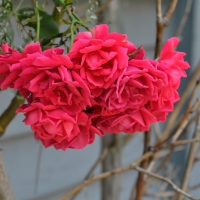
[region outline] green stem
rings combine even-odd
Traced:
[[[17,12],[21,6],[24,0],[20,0],[20,1],[15,10],[15,12]]]
[[[73,3],[72,0],[65,0],[65,4],[68,4],[66,5],[71,4]]]
[[[71,40],[70,41],[70,50],[73,44],[74,38],[74,23],[73,21],[70,27]]]
[[[40,19],[38,5],[38,1],[36,1],[35,4],[36,5],[35,12],[37,20],[37,28],[36,37],[36,41],[39,41],[40,33]]]
[[[6,128],[15,116],[16,114],[15,112],[18,107],[22,104],[23,104],[25,99],[17,93],[16,95],[11,102],[9,106],[3,113],[0,117],[0,138],[3,135],[6,129]]]
[[[78,24],[79,25],[83,27],[87,30],[88,30],[89,32],[90,28],[86,26],[82,20],[73,12],[72,13],[71,6],[67,6],[66,9],[68,15],[70,20],[71,20],[70,31],[71,36],[70,47],[71,48],[73,44],[74,38],[74,26]]]

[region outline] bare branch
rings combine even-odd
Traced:
[[[157,19],[156,26],[157,27],[156,34],[156,41],[155,52],[155,56],[153,57],[158,58],[160,51],[161,51],[162,41],[164,29],[164,27],[162,15],[162,0],[156,0],[156,15]]]
[[[163,17],[162,14],[162,0],[156,0],[156,11],[157,21],[156,25],[157,29],[156,38],[155,57],[155,59],[158,58],[161,50],[162,45],[162,41],[164,30],[164,29],[168,24],[176,7],[178,0],[171,0],[167,10],[166,11]]]
[[[190,98],[187,108],[187,109],[184,116],[182,118],[175,130],[175,132],[170,135],[173,135],[172,141],[174,141],[178,138],[180,134],[186,126],[189,120],[189,116],[193,113],[191,109],[192,102],[197,92],[198,88],[200,84],[200,83],[199,79],[197,82],[196,80],[196,83],[191,95]],[[193,109],[194,111],[194,108]]]
[[[177,4],[178,0],[171,0],[167,10],[165,14],[164,15],[165,27],[167,25],[171,18],[173,14]]]
[[[144,179],[144,175],[143,173],[139,173],[136,185],[136,197],[134,193],[135,187],[135,183],[134,186],[132,189],[131,200],[135,200],[134,199],[138,200],[142,200],[144,193],[146,185]],[[144,132],[144,147],[143,154],[147,153],[148,152],[148,148],[150,144],[151,134],[151,130]],[[145,169],[147,168],[149,161],[148,159],[147,159],[143,161],[140,166]]]
[[[192,200],[200,200],[193,197],[184,191],[182,190],[175,184],[170,180],[162,176],[155,174],[151,172],[146,171],[146,170],[141,168],[137,166],[133,166],[132,168],[138,171],[139,172],[140,172],[152,177],[153,178],[163,181],[169,184],[173,189],[179,193],[180,193],[186,197]]]
[[[181,189],[185,191],[186,190],[190,175],[193,165],[195,157],[195,153],[197,148],[197,143],[195,142],[196,143],[192,143],[189,151],[187,160],[186,165],[185,171],[183,179],[181,186]],[[199,139],[200,129],[200,114],[199,114],[196,126],[196,128],[193,138],[195,139]],[[181,196],[180,194],[177,199],[178,200],[182,200],[183,198],[182,194]]]
[[[189,14],[190,13],[193,1],[194,0],[187,0],[187,2],[186,6],[185,11],[182,18],[178,28],[177,30],[176,37],[181,38],[181,35],[183,31],[185,25],[188,18]]]
[[[186,89],[185,87],[185,92],[181,95],[181,99],[180,100],[177,104],[174,110],[171,114],[165,125],[164,130],[162,135],[163,139],[163,140],[168,136],[171,129],[171,128],[170,124],[174,124],[175,123],[178,116],[182,108],[191,92],[191,89],[195,83],[199,76],[200,72],[200,62],[199,62],[196,68],[196,69],[191,76],[188,83],[187,84]]]
[[[181,140],[174,142],[172,142],[172,143],[161,146],[160,149],[168,148],[173,146],[173,147],[187,144],[196,143],[200,142],[200,138],[193,138],[195,139],[185,140]]]
[[[145,193],[145,196],[155,198],[163,198],[172,197],[174,194],[174,192],[168,191],[169,192],[165,192],[153,194],[149,193]]]
[[[97,167],[104,159],[106,156],[108,152],[108,150],[106,147],[102,152],[102,153],[95,163],[94,164],[86,176],[84,180],[88,180],[93,175],[94,171]],[[74,200],[76,196],[77,196],[79,192],[78,192],[70,199],[73,200]]]
[[[104,179],[108,177],[113,175],[120,174],[123,172],[130,170],[134,167],[133,166],[137,165],[146,159],[150,158],[153,154],[152,152],[149,152],[142,156],[134,162],[126,166],[116,169],[112,171],[106,172],[93,177],[93,178],[87,180],[70,191],[58,200],[65,200],[69,197],[75,194],[80,191],[85,187],[98,180]]]

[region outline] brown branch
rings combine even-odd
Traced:
[[[105,158],[108,152],[108,148],[105,148],[102,152],[102,153],[98,159],[96,161],[86,176],[84,180],[86,181],[87,180],[93,175],[94,171],[97,167]],[[78,192],[73,196],[72,197],[70,200],[74,200],[76,196],[77,196],[79,192]]]
[[[104,159],[106,156],[108,152],[108,150],[106,147],[102,152],[102,153],[95,163],[94,164],[88,174],[86,175],[85,180],[90,179],[88,178],[92,178],[91,177],[94,172],[94,171],[97,167]]]
[[[187,188],[187,191],[195,190],[200,188],[200,183],[197,184]]]
[[[185,10],[182,18],[178,28],[177,30],[176,37],[181,38],[181,35],[183,31],[185,25],[188,18],[189,14],[190,13],[193,1],[194,0],[187,0],[187,2]]]
[[[168,24],[176,7],[178,0],[171,0],[167,10],[166,11],[163,17],[162,12],[162,0],[156,0],[156,14],[157,18],[156,27],[157,27],[156,32],[156,38],[155,55],[155,59],[158,58],[161,50],[162,45],[162,41],[164,30],[164,29]]]
[[[181,189],[185,191],[186,190],[190,175],[193,165],[195,157],[195,153],[197,148],[197,143],[195,142],[193,143],[192,143],[188,154],[185,170],[184,175],[181,186]],[[193,138],[195,139],[199,139],[200,131],[200,114],[199,114],[196,126],[196,128]],[[180,194],[177,199],[178,200],[182,200],[183,198],[182,194],[181,196]]]
[[[171,18],[173,14],[177,4],[178,0],[171,0],[167,10],[164,15],[165,26],[167,26],[169,21],[170,21]]]
[[[184,191],[182,190],[175,184],[170,180],[164,177],[151,172],[146,171],[146,170],[141,168],[137,166],[135,166],[131,167],[139,172],[143,173],[151,177],[165,182],[169,184],[176,192],[180,193],[186,197],[192,200],[200,200],[193,197]]]
[[[183,131],[187,125],[189,121],[189,117],[192,115],[195,110],[194,110],[200,102],[200,101],[197,101],[192,108],[192,105],[191,107],[194,98],[197,92],[198,88],[200,84],[199,79],[196,83],[191,95],[190,94],[190,99],[188,104],[187,107],[186,111],[184,115],[179,122],[177,126],[176,126],[174,131],[170,133],[168,137],[166,137],[166,133],[167,133],[164,129],[164,132],[162,136],[162,140],[160,139],[156,141],[156,146],[158,146],[169,140],[172,136],[172,138],[173,143],[180,135]]]
[[[184,91],[185,91],[181,96],[180,100],[177,104],[174,110],[170,115],[170,116],[165,125],[164,130],[162,136],[163,140],[168,136],[171,129],[171,124],[173,124],[175,123],[178,116],[182,108],[191,92],[191,89],[195,83],[199,76],[200,72],[200,62],[199,62],[196,68],[196,69],[191,76]]]
[[[3,113],[0,117],[0,138],[3,135],[7,127],[11,121],[12,121],[16,114],[16,110],[20,105],[24,103],[24,98],[19,95],[19,93],[17,93],[6,110]]]
[[[199,79],[197,82],[196,80],[196,83],[191,95],[189,101],[185,114],[182,118],[175,130],[171,135],[173,135],[172,141],[174,141],[178,138],[182,131],[186,126],[189,120],[188,121],[189,116],[193,113],[192,110],[194,111],[194,108],[191,108],[192,102],[197,92],[198,88],[200,84],[200,83]]]
[[[153,194],[149,193],[145,193],[145,196],[155,198],[153,199],[158,198],[163,198],[172,197],[174,194],[174,192],[168,191],[169,192],[165,192]]]
[[[172,142],[172,143],[161,146],[160,149],[168,148],[173,147],[174,147],[187,144],[196,143],[200,142],[200,138],[193,138],[195,139],[185,140],[181,140],[174,142]]]
[[[157,17],[156,28],[157,26],[156,33],[156,39],[155,54],[155,59],[158,58],[161,50],[162,42],[163,34],[164,30],[164,26],[162,16],[162,0],[156,0],[156,9]]]
[[[180,145],[188,144],[194,142],[198,142],[197,140],[193,141],[195,140],[181,140],[183,141],[178,141],[168,144],[161,146],[158,148],[159,147],[154,147],[156,152],[157,150],[158,152],[159,148],[166,148],[170,147],[172,148],[167,156],[166,155],[163,161],[162,161],[155,171],[156,172],[160,171],[166,164],[169,160],[171,156],[174,152],[174,147]],[[197,118],[197,113],[188,123],[184,130],[183,129],[183,133],[182,133],[180,138],[183,138],[184,136],[187,132],[187,130]]]
[[[125,135],[123,138],[123,144],[122,145],[123,147],[127,145],[128,141],[129,143],[130,141],[135,135],[136,134],[127,134],[129,135]]]
[[[117,174],[121,174],[121,173],[132,169],[133,167],[134,166],[139,164],[146,159],[150,158],[153,154],[152,152],[147,152],[146,154],[142,156],[138,159],[132,163],[126,166],[122,167],[119,168],[108,172],[103,173],[93,177],[93,178],[87,180],[70,191],[58,200],[65,200],[69,197],[75,194],[80,191],[85,187],[98,180],[104,179],[110,176],[116,175]]]
[[[142,200],[144,194],[145,188],[146,187],[144,179],[144,174],[139,172],[137,181],[136,186],[136,197],[134,197],[135,195],[134,196],[135,184],[134,187],[132,188],[131,199],[131,200],[135,200],[134,199],[138,200]],[[144,147],[143,154],[147,153],[148,151],[148,150],[150,143],[151,136],[151,132],[150,130],[145,132],[144,133]],[[140,166],[145,169],[147,168],[149,161],[148,159],[147,159],[143,161]]]

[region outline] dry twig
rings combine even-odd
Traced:
[[[132,168],[142,173],[147,174],[147,175],[152,177],[153,178],[163,181],[169,184],[173,189],[179,193],[180,193],[186,197],[192,200],[200,200],[193,197],[184,191],[182,190],[175,184],[170,180],[164,177],[151,172],[149,172],[137,166],[133,166]]]
[[[187,0],[187,4],[185,10],[185,11],[182,18],[178,28],[177,30],[176,37],[181,38],[181,35],[187,20],[192,6],[193,0]]]
[[[186,190],[190,175],[193,165],[195,157],[195,153],[197,148],[197,143],[195,142],[194,141],[191,145],[188,155],[188,158],[187,159],[185,171],[183,179],[181,186],[181,189],[185,191]],[[195,139],[199,139],[200,131],[200,112],[198,118],[196,126],[196,128],[193,138]],[[180,194],[177,199],[178,200],[182,200],[183,198],[182,194],[181,196]]]
[[[98,165],[103,161],[106,156],[108,152],[108,150],[106,147],[102,152],[102,153],[98,159],[96,161],[92,167],[89,171],[84,180],[86,181],[87,179],[88,181],[89,177],[90,179],[93,174]],[[76,196],[77,196],[79,192],[78,192],[70,199],[73,200],[74,200]]]
[[[169,192],[165,192],[153,194],[149,193],[145,193],[145,196],[155,198],[163,198],[172,197],[174,194],[174,192],[168,191]]]
[[[141,200],[144,194],[145,189],[146,185],[144,179],[144,174],[139,172],[137,181],[136,185],[134,183],[133,189],[132,187],[131,197],[130,199],[132,200],[136,199],[137,200]],[[150,144],[151,134],[151,130],[144,132],[144,147],[143,154],[147,153],[148,152],[148,148]],[[148,159],[147,159],[143,161],[140,166],[145,169],[147,168],[149,161]],[[135,186],[136,186],[136,197],[134,193],[135,189]]]
[[[135,166],[139,164],[146,159],[150,158],[153,154],[152,152],[148,152],[142,156],[138,159],[132,163],[126,166],[122,167],[119,168],[112,171],[106,172],[93,177],[85,181],[70,191],[58,200],[65,200],[69,197],[75,194],[80,191],[85,187],[94,182],[98,180],[104,179],[108,177],[113,175],[120,174],[123,172],[130,170]]]
[[[157,26],[156,41],[155,54],[155,58],[158,58],[161,50],[163,34],[164,33],[164,29],[168,24],[176,7],[178,0],[171,0],[167,10],[166,11],[163,17],[162,12],[162,0],[156,0],[156,4],[157,22]]]
[[[162,136],[163,140],[165,140],[167,136],[168,136],[171,129],[171,128],[170,124],[174,124],[175,123],[178,116],[183,106],[190,95],[191,91],[191,89],[195,83],[199,76],[200,72],[200,61],[197,66],[196,69],[191,76],[184,91],[185,91],[181,96],[181,98],[179,102],[177,104],[174,110],[171,114],[165,125],[164,130]]]
[[[172,141],[176,141],[177,139],[184,129],[189,121],[189,116],[190,118],[191,114],[193,114],[192,110],[195,111],[193,107],[191,106],[194,98],[197,92],[200,82],[199,80],[195,82],[197,83],[196,84],[193,90],[188,104],[187,109],[184,116],[182,118],[175,130],[176,131],[171,134],[172,136],[173,134]]]

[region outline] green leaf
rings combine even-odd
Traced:
[[[0,3],[0,34],[0,42],[9,40],[10,43],[12,41],[14,37],[13,28],[11,24],[10,23],[12,12],[13,8],[12,1],[8,0],[1,0]]]
[[[45,12],[46,11],[39,11],[40,17],[40,39],[46,39],[50,38],[55,35],[59,33],[59,30],[58,25],[52,16]],[[35,14],[35,9],[33,8],[23,8],[18,11],[18,18],[19,22],[25,26],[26,26],[33,28],[36,32],[37,26]]]
[[[65,1],[63,0],[53,0],[56,6],[60,6],[65,4]]]
[[[2,0],[0,6],[4,8],[5,10],[9,11],[13,11],[13,7],[12,2],[11,0]],[[5,11],[4,10],[4,12],[5,12]]]
[[[70,23],[71,25],[71,21],[63,19],[62,20],[64,23],[69,25]]]

